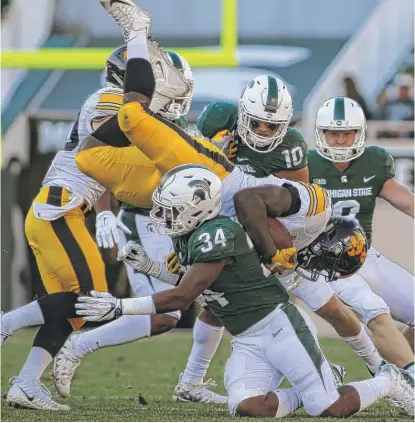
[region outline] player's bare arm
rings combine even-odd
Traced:
[[[231,260],[227,259],[206,263],[196,263],[192,265],[183,277],[179,286],[150,296],[127,299],[118,299],[107,293],[92,292],[91,297],[85,296],[78,297],[78,302],[75,306],[79,316],[84,316],[85,320],[99,322],[115,319],[123,315],[160,314],[174,311],[187,309],[197,297],[201,295],[205,289],[209,288],[213,284],[220,274],[226,264],[230,264]]]
[[[298,181],[306,183],[310,182],[309,181],[309,171],[308,166],[304,167],[305,168],[294,170],[283,170],[276,172],[276,176],[286,179],[294,181]]]
[[[226,264],[229,264],[229,260],[221,260],[216,262],[204,263],[197,263],[193,264],[183,277],[179,286],[176,288],[157,293],[153,295],[153,301],[157,314],[162,313],[166,313],[170,311],[181,310],[187,309],[198,296],[201,295],[204,290],[210,287],[217,278]]]
[[[394,178],[389,178],[384,184],[380,193],[380,197],[384,199],[396,208],[402,212],[414,218],[414,208],[415,196],[410,190],[400,183]]]
[[[292,203],[292,195],[289,189],[277,186],[264,186],[244,189],[234,195],[234,201],[236,213],[239,221],[243,226],[251,239],[256,249],[263,258],[265,263],[269,262],[276,253],[277,249],[269,233],[267,217],[278,217],[290,210]]]

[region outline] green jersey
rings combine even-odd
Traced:
[[[278,304],[288,301],[288,296],[278,279],[274,275],[264,276],[263,269],[260,259],[241,225],[231,218],[219,216],[204,223],[190,234],[172,240],[174,247],[182,266],[188,267],[195,263],[206,263],[226,259],[231,259],[233,263],[225,265],[219,276],[208,289],[203,292],[203,296],[209,308],[221,321],[226,329],[233,335],[240,334],[258,322],[274,310]]]
[[[272,152],[262,153],[253,150],[240,140],[238,142],[238,150],[235,159],[235,164],[239,167],[246,173],[251,174],[257,177],[264,177],[275,174],[280,171],[285,170],[296,170],[301,169],[307,166],[307,159],[308,147],[302,135],[295,128],[289,128],[282,142]],[[219,132],[225,130],[234,131],[237,123],[237,115],[238,109],[236,104],[224,102],[212,102],[203,111],[196,123],[197,128],[203,136],[210,139]]]
[[[310,181],[320,185],[326,189],[332,200],[333,206],[333,216],[354,216],[358,219],[366,234],[370,247],[372,239],[372,232],[373,216],[377,198],[386,180],[395,176],[394,159],[384,148],[369,145],[361,156],[351,162],[343,173],[335,167],[334,163],[320,156],[315,149],[310,151],[308,157],[310,177]]]
[[[301,169],[307,166],[307,159],[308,147],[302,135],[295,128],[289,128],[281,143],[275,149],[270,152],[264,153],[260,153],[253,150],[242,142],[239,142],[235,162],[245,173],[251,174],[257,177],[265,177],[270,175],[274,175],[281,170],[296,170]]]

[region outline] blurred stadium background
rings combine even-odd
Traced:
[[[413,0],[232,0],[140,0],[140,5],[151,13],[153,35],[165,47],[178,49],[189,61],[194,70],[196,85],[194,98],[189,118],[192,123],[206,104],[214,100],[236,101],[243,86],[259,73],[270,73],[280,77],[288,84],[293,95],[295,111],[293,124],[301,130],[310,147],[314,146],[313,124],[316,111],[323,100],[336,95],[346,95],[360,102],[369,120],[367,144],[384,146],[395,156],[397,179],[413,190],[414,178],[414,106],[413,87],[414,69]],[[101,73],[111,49],[123,43],[119,29],[95,0],[1,0],[2,71],[1,75],[2,133],[2,255],[1,310],[8,310],[27,302],[40,290],[39,276],[34,259],[25,240],[23,222],[32,200],[39,190],[44,175],[56,151],[63,147],[66,135],[71,123],[86,97],[101,86]],[[375,219],[374,247],[413,273],[414,263],[414,221],[380,200]],[[115,252],[104,253],[107,266],[108,279],[118,295],[127,295],[126,274],[115,259]],[[330,328],[319,323],[320,335],[332,335]],[[188,314],[181,325],[190,326],[192,316]]]

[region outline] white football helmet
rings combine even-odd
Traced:
[[[193,75],[190,67],[187,61],[177,53],[173,52],[165,52],[155,41],[149,41],[148,44],[150,61],[152,66],[156,84],[155,89],[150,105],[150,110],[156,113],[160,113],[170,120],[178,119],[182,115],[186,114],[190,107],[190,103],[193,95],[194,83]]]
[[[328,100],[319,108],[316,118],[315,125],[316,151],[323,157],[333,162],[347,162],[355,159],[364,153],[364,146],[366,126],[366,119],[363,111],[360,105],[355,101],[346,97],[336,97]],[[340,146],[331,147],[326,143],[325,130],[335,131],[356,130],[356,136],[353,145],[349,147],[338,147]]]
[[[176,120],[185,115],[189,112],[193,96],[194,86],[195,81],[193,75],[190,65],[184,57],[177,53],[172,51],[166,51],[167,54],[172,64],[178,69],[182,72],[185,79],[188,83],[190,87],[189,91],[184,95],[176,98],[172,100],[160,110],[160,114],[167,119],[172,120]]]
[[[266,153],[275,149],[282,141],[287,131],[293,112],[293,107],[291,95],[287,88],[281,80],[273,76],[267,75],[261,75],[253,79],[243,90],[238,101],[239,111],[237,129],[239,135],[245,144],[255,151],[262,153]],[[270,136],[259,135],[255,134],[255,129],[258,121],[260,121],[275,125],[275,132]]]
[[[219,214],[221,207],[221,179],[206,167],[194,164],[186,164],[174,168],[165,174],[157,189],[154,192],[152,197],[153,203],[153,208],[150,213],[150,217],[153,223],[158,227],[163,228],[166,234],[172,237],[178,237],[187,234],[199,226],[205,221],[213,218]]]

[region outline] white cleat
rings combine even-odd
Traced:
[[[383,365],[376,374],[376,376],[381,376],[389,378],[392,382],[391,387],[388,394],[385,398],[390,404],[401,408],[410,416],[414,416],[414,391],[413,380],[410,374],[404,370],[398,368],[394,365],[388,363]]]
[[[180,374],[178,382],[174,389],[173,396],[173,400],[177,402],[200,402],[205,403],[226,404],[228,401],[228,397],[220,395],[206,388],[209,387],[216,387],[216,383],[214,380],[210,379],[203,383],[199,385],[192,384],[185,382],[181,382],[182,374]]]
[[[7,319],[4,318],[4,315],[5,316],[3,312],[1,312],[0,320],[1,330],[1,348],[8,338],[12,336],[12,332],[11,332],[8,324],[7,323]]]
[[[345,368],[339,365],[333,363],[329,363],[330,366],[336,383],[337,388],[339,388],[344,385],[345,376],[347,375]]]
[[[190,92],[191,88],[182,71],[175,67],[162,47],[155,41],[149,38],[147,44],[150,62],[152,67],[156,85],[154,94],[149,108],[156,113],[163,107],[168,104],[171,100],[185,96]]]
[[[18,377],[14,377],[10,380],[11,386],[7,396],[7,403],[11,405],[11,406],[34,409],[59,411],[66,411],[71,410],[69,406],[60,404],[54,401],[49,390],[37,380],[24,380]]]
[[[71,383],[77,369],[81,363],[81,360],[73,355],[72,342],[71,338],[69,338],[64,345],[54,360],[53,366],[53,370],[52,374],[55,387],[60,396],[64,398],[68,397],[70,395],[71,387]]]
[[[107,12],[108,12],[121,28],[124,39],[126,43],[136,37],[138,32],[146,31],[145,32],[147,36],[150,24],[150,15],[142,9],[138,8],[132,0],[100,0],[101,4]]]

